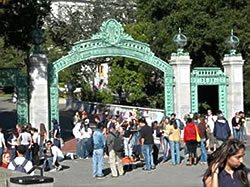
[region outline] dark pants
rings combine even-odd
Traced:
[[[158,157],[160,146],[160,144],[154,144],[153,147],[153,159],[154,165],[157,165],[158,163]]]

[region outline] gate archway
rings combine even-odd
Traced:
[[[219,88],[218,93],[219,108],[223,113],[226,118],[227,116],[227,75],[219,68],[204,68],[200,67],[202,68],[194,68],[191,74],[191,112],[193,113],[198,112],[198,86],[201,85],[205,86],[206,85],[218,85]]]
[[[29,116],[28,97],[28,78],[26,74],[19,72],[21,71],[17,68],[0,68],[0,87],[7,87],[5,86],[13,87],[16,89],[17,99],[16,105],[17,115],[17,123],[22,124],[27,124],[29,121]]]
[[[88,40],[81,40],[75,43],[72,48],[67,55],[54,62],[50,64],[48,68],[49,74],[49,87],[50,105],[50,121],[54,118],[59,120],[59,106],[58,102],[59,98],[58,91],[58,73],[62,70],[70,66],[75,64],[86,60],[91,59],[102,57],[113,57],[117,56],[129,58],[138,60],[146,63],[151,65],[160,70],[164,73],[164,81],[165,113],[168,115],[173,112],[173,101],[174,103],[173,94],[173,74],[172,67],[166,62],[155,56],[153,52],[150,49],[149,45],[135,40],[129,35],[125,33],[121,24],[114,19],[110,19],[104,22],[100,28],[100,32],[94,35]]]

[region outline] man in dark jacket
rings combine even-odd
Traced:
[[[228,122],[223,116],[222,114],[219,114],[216,123],[215,121],[214,133],[213,131],[214,135],[214,136],[217,140],[219,146],[224,142],[229,139],[230,135],[231,137],[231,132]]]
[[[115,129],[115,125],[113,124],[111,124],[110,128],[109,133],[106,140],[109,154],[109,162],[112,174],[112,177],[118,177],[118,174],[121,176],[124,174],[123,166],[121,162],[121,153],[117,152],[114,151],[114,146],[115,138],[120,135]],[[117,169],[118,171],[118,172],[117,174]]]

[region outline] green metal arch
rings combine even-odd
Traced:
[[[50,107],[50,118],[58,119],[58,87],[57,89],[58,81],[58,72],[68,67],[77,63],[85,61],[85,60],[103,57],[112,57],[117,56],[135,59],[147,63],[164,72],[165,92],[165,108],[166,114],[170,114],[173,110],[173,71],[171,66],[166,62],[155,56],[151,50],[148,44],[143,43],[135,40],[129,35],[125,33],[121,24],[114,19],[110,19],[103,23],[100,29],[100,32],[92,36],[92,38],[88,40],[83,40],[76,42],[66,56],[64,56],[58,60],[50,64],[49,65],[49,75]]]
[[[191,109],[192,113],[198,112],[198,85],[218,85],[219,87],[219,91],[218,89],[219,95],[218,94],[219,101],[219,108],[227,118],[227,87],[228,83],[227,80],[228,76],[219,68],[215,67],[213,68],[207,67],[200,67],[198,68],[194,68],[191,74]]]

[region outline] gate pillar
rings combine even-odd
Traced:
[[[173,70],[175,86],[174,89],[174,111],[178,117],[182,117],[186,114],[191,112],[190,92],[190,66],[192,61],[189,56],[190,55],[176,55],[175,53],[171,55],[170,64],[172,66]]]
[[[40,123],[44,123],[48,131],[49,120],[48,122],[49,116],[49,111],[48,102],[49,104],[48,95],[48,84],[47,67],[48,61],[46,55],[42,54],[34,54],[30,56],[30,67],[29,71],[30,81],[30,97],[29,112],[30,116],[29,120],[33,127],[40,129],[39,128]]]
[[[241,55],[237,54],[239,55],[226,55],[224,58],[222,63],[224,68],[224,72],[228,75],[228,84],[229,82],[227,89],[227,104],[228,117],[229,121],[234,116],[235,112],[244,111],[244,107],[243,88],[243,68],[244,60],[243,60]]]

